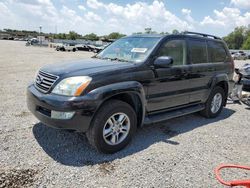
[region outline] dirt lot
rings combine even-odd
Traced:
[[[215,179],[213,170],[216,165],[223,163],[229,163],[250,165],[250,111],[244,105],[234,104],[228,104],[219,117],[215,119],[206,119],[196,114],[174,119],[161,124],[142,128],[137,133],[136,137],[127,148],[113,155],[104,155],[98,153],[90,147],[84,135],[60,130],[49,128],[40,123],[27,109],[25,95],[27,86],[34,78],[36,71],[43,65],[71,59],[77,59],[89,57],[94,54],[86,52],[57,52],[53,49],[34,47],[25,47],[23,42],[7,41],[0,41],[0,101],[0,187],[95,187],[222,187]],[[249,178],[250,174],[246,172],[229,171],[225,178]],[[242,62],[236,62],[237,67]]]

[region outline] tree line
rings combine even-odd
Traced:
[[[5,29],[2,32],[0,29],[0,33],[7,33],[13,36],[28,37],[32,36],[33,37],[37,37],[38,35],[42,35],[50,39],[67,39],[72,40],[81,39],[97,41],[98,40],[115,40],[125,36],[127,35],[123,34],[122,34],[118,32],[113,32],[107,35],[101,36],[96,35],[98,34],[93,33],[82,35],[74,31],[70,31],[69,33],[57,33],[59,34],[51,33],[40,33],[36,31],[19,30]],[[229,49],[239,49],[250,50],[250,25],[247,27],[236,27],[233,32],[224,37],[223,36],[223,40],[227,43]],[[152,30],[152,28],[144,28],[146,29],[142,32],[137,32],[132,34],[157,34],[157,32]],[[158,34],[177,34],[181,33],[177,30],[175,29],[171,32],[161,32]]]
[[[19,30],[5,29],[2,32],[0,29],[0,33],[5,32],[3,33],[7,33],[15,37],[31,37],[29,36],[36,37],[42,35],[50,39],[66,39],[71,40],[82,39],[96,41],[101,39],[102,40],[115,40],[125,36],[127,35],[117,32],[113,32],[107,35],[99,36],[97,34],[93,33],[88,34],[84,35],[78,34],[77,32],[73,31],[69,31],[69,33],[57,33],[59,34],[51,33],[44,33],[42,32],[40,33],[36,31]],[[145,28],[145,30],[141,32],[132,33],[135,34],[157,34],[157,32],[152,30],[151,28]],[[172,35],[173,34],[177,34],[180,32],[179,31],[175,29],[172,31]],[[171,34],[171,33],[167,32],[161,32],[158,34]]]
[[[34,31],[21,30],[3,29],[3,31],[0,30],[0,33],[5,33],[9,34],[14,37],[24,37],[22,38],[31,37],[36,37],[40,35],[42,35],[50,39],[64,39],[73,40],[80,39],[91,40],[96,41],[101,39],[103,40],[107,40],[118,39],[127,35],[123,34],[122,34],[118,32],[113,32],[107,35],[101,36],[96,35],[98,34],[92,33],[84,35],[78,34],[77,32],[73,31],[69,31],[69,33],[57,33],[59,34],[51,33],[46,33]]]
[[[52,38],[57,39],[71,39],[69,40],[83,39],[96,41],[101,39],[104,40],[111,40],[118,39],[127,35],[123,34],[122,34],[118,32],[113,32],[107,35],[101,36],[96,35],[98,34],[92,33],[84,35],[81,35],[73,31],[71,31],[67,34],[65,33],[53,34]]]

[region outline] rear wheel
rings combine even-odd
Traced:
[[[205,109],[201,111],[201,114],[206,117],[209,118],[213,118],[217,117],[220,113],[222,111],[225,99],[225,92],[221,87],[217,86],[211,91],[211,93],[206,103],[205,104]]]
[[[132,107],[128,104],[122,101],[116,100],[110,100],[105,103],[99,110],[95,116],[92,122],[91,126],[87,132],[87,137],[91,145],[101,152],[106,153],[114,153],[122,149],[129,143],[133,136],[136,131],[137,125],[136,115]]]

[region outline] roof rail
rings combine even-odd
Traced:
[[[222,40],[221,38],[216,36],[207,34],[194,32],[184,31],[183,34],[189,35],[187,34],[193,35],[197,35],[209,38],[209,37],[212,38]]]

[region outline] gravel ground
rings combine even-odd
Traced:
[[[213,168],[222,163],[228,163],[250,165],[250,111],[244,105],[234,104],[228,104],[219,117],[215,119],[206,119],[196,114],[170,120],[161,124],[148,126],[138,130],[135,138],[127,148],[113,155],[106,155],[98,153],[90,147],[85,136],[78,133],[52,129],[40,123],[27,109],[25,94],[28,83],[33,80],[36,72],[43,65],[71,59],[78,59],[93,56],[88,52],[57,52],[53,49],[36,47],[25,47],[23,42],[7,41],[0,41],[0,100],[0,181],[0,187],[223,187],[215,179]],[[230,170],[225,174],[224,178],[250,178],[250,173]],[[243,63],[236,61],[236,67]]]

